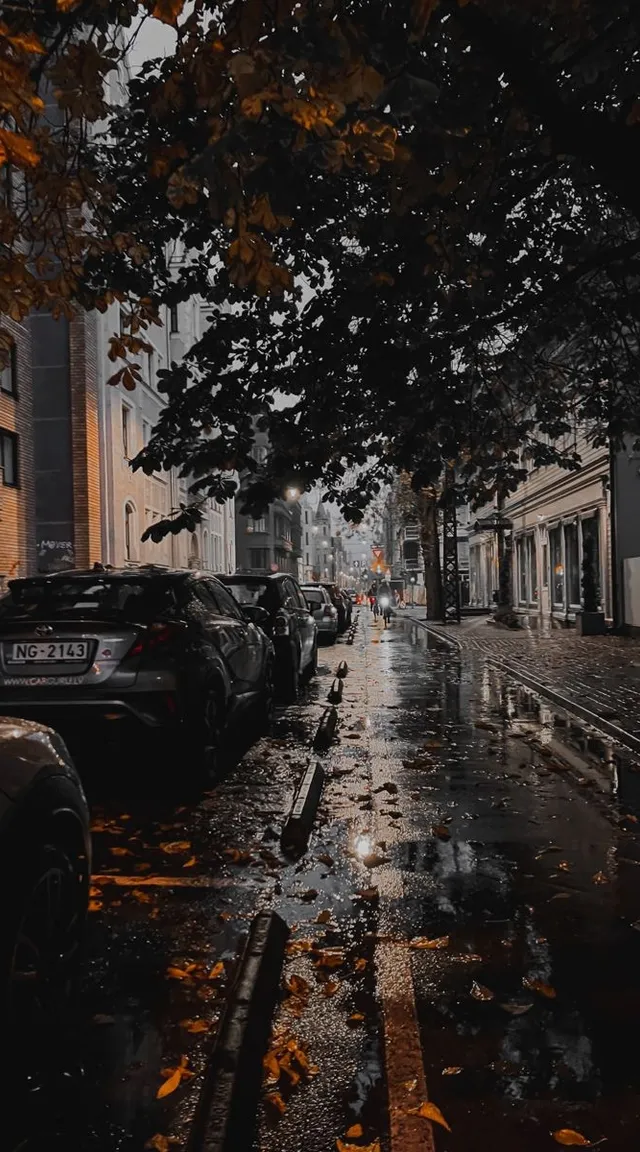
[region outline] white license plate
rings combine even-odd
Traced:
[[[88,660],[88,641],[54,641],[36,642],[26,641],[13,644],[9,662],[13,664],[37,664],[79,662]]]

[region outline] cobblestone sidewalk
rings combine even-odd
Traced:
[[[464,618],[461,624],[445,626],[428,622],[430,630],[458,643],[462,651],[496,658],[532,677],[551,690],[573,701],[640,740],[640,640],[612,636],[582,638],[570,630],[560,630],[544,635],[532,630],[511,632],[496,626],[485,617]],[[426,624],[424,608],[404,611],[402,617]]]

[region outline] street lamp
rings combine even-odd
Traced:
[[[411,576],[410,580],[411,588],[411,606],[414,607],[414,589],[416,582],[416,578]]]
[[[297,501],[300,496],[300,489],[294,486],[292,486],[287,488],[285,493],[287,500],[293,501]]]

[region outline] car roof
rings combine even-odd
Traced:
[[[9,582],[9,586],[13,584],[50,584],[62,583],[69,579],[85,580],[107,579],[115,581],[148,581],[160,577],[171,580],[187,580],[191,578],[206,577],[217,578],[212,574],[196,570],[174,569],[152,565],[131,568],[71,569],[49,573],[41,573],[37,575],[17,578]]]
[[[281,573],[283,572],[274,573],[273,572],[256,572],[246,573],[238,572],[231,574],[223,574],[218,577],[223,583],[257,581],[262,583],[266,580],[270,580],[275,581],[286,577],[296,579],[289,573]]]

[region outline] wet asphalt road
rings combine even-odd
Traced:
[[[640,778],[632,761],[487,668],[481,655],[466,658],[434,645],[424,628],[396,620],[386,632],[365,613],[354,646],[325,649],[319,677],[298,705],[279,716],[273,736],[255,743],[219,786],[199,799],[189,795],[187,761],[169,782],[156,779],[152,765],[139,765],[140,777],[85,767],[94,813],[95,871],[87,979],[82,998],[81,1024],[40,1116],[35,1105],[14,1147],[29,1152],[46,1148],[98,1152],[137,1152],[157,1134],[183,1141],[241,938],[258,908],[275,907],[292,928],[255,1152],[329,1152],[339,1141],[397,1152],[436,1147],[444,1152],[554,1148],[553,1131],[571,1129],[618,1152],[640,1148],[640,842]],[[281,858],[277,838],[339,659],[349,661],[338,741],[325,759],[329,777],[307,854],[294,864]],[[452,1132],[416,1113],[427,1098],[439,1107]],[[184,1061],[177,1090],[158,1101],[156,1092]]]

